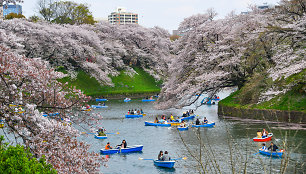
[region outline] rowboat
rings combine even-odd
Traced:
[[[128,102],[132,100],[128,98],[129,99],[124,99],[124,102]]]
[[[98,102],[103,101],[109,101],[106,99],[100,99],[96,98],[97,103]]]
[[[154,161],[154,165],[160,167],[169,168],[173,168],[175,163],[175,161],[166,161],[156,160],[152,160]]]
[[[254,136],[253,141],[258,142],[263,142],[270,141],[272,139],[273,133],[269,133],[267,137],[263,138],[259,138],[255,137]]]
[[[212,122],[210,123],[198,125],[192,125],[192,127],[213,127],[215,124],[215,122]]]
[[[143,147],[143,145],[134,145],[132,146],[127,146],[127,148],[121,148],[111,149],[105,150],[107,149],[101,149],[100,152],[102,154],[106,154],[104,155],[108,154],[121,153],[125,153],[138,152],[142,151]]]
[[[171,126],[180,126],[181,123],[179,122],[170,122]]]
[[[92,108],[107,108],[109,106],[104,105],[106,106],[100,105],[91,105]]]
[[[180,131],[184,131],[188,130],[188,126],[186,127],[178,127],[179,132]]]
[[[145,121],[145,126],[156,126],[169,127],[171,126],[171,123],[166,123],[168,124],[162,123],[156,123],[148,121]]]
[[[155,101],[155,99],[142,99],[142,102],[148,102]]]
[[[275,152],[273,151],[267,150],[267,151],[260,149],[259,148],[259,153],[263,155],[270,156],[274,157],[281,158],[284,152],[284,150],[276,151]]]
[[[195,115],[191,115],[187,117],[181,117],[180,120],[190,120],[195,118]]]
[[[43,114],[44,117],[51,116],[55,116],[60,114],[57,112],[56,113],[52,113],[46,114],[47,113]]]
[[[138,118],[143,117],[143,114],[137,115],[132,114],[128,114],[124,116],[127,118]]]
[[[107,135],[103,136],[98,136],[98,134],[95,134],[95,138],[98,139],[107,139]]]
[[[93,109],[91,108],[87,109],[81,109],[81,111],[91,111]]]

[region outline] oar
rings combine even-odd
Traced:
[[[89,132],[90,133],[84,132],[80,132],[83,134],[95,134],[97,133],[93,133]]]
[[[170,159],[173,160],[182,160],[180,159],[186,160],[188,158],[186,157],[180,157],[182,158]]]
[[[104,133],[107,134],[121,134],[118,132],[114,133]]]
[[[147,159],[139,157],[138,159],[141,160],[155,160],[153,159]]]

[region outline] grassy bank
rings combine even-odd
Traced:
[[[219,102],[220,105],[246,109],[270,109],[281,110],[296,111],[300,111],[306,113],[306,104],[305,85],[304,80],[305,74],[305,70],[293,75],[285,79],[279,79],[271,83],[271,79],[257,78],[256,80],[249,82],[243,87],[226,98]],[[293,85],[290,90],[283,94],[280,94],[268,101],[257,104],[258,102],[258,98],[260,94],[265,87],[273,85],[279,87],[277,88],[282,88],[287,85]]]
[[[129,95],[147,93],[158,93],[160,90],[160,86],[162,82],[156,82],[154,78],[142,69],[134,66],[134,70],[139,74],[136,74],[132,77],[126,75],[124,71],[120,71],[120,75],[116,76],[110,76],[115,87],[105,86],[101,86],[97,80],[93,77],[83,71],[78,71],[77,79],[71,79],[70,77],[66,77],[58,80],[63,83],[67,82],[73,86],[77,88],[82,90],[86,95],[94,96],[111,95],[119,95],[117,94],[125,95]],[[63,72],[63,69],[57,69]]]

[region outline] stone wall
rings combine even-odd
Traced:
[[[237,117],[244,118],[261,120],[276,121],[282,122],[301,123],[306,123],[306,113],[298,111],[290,111],[274,110],[248,109],[238,108],[226,106],[219,104],[218,107],[218,115],[222,116]]]

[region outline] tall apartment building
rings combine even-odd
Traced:
[[[123,24],[121,25],[130,24],[138,24],[138,14],[129,12],[126,12],[126,9],[121,7],[118,7],[115,12],[112,12],[108,17],[108,19],[109,23],[114,24]]]
[[[3,19],[3,6],[0,6],[0,19]]]
[[[3,17],[4,17],[9,14],[11,13],[22,14],[22,6],[20,5],[5,5],[7,6],[3,6]]]

